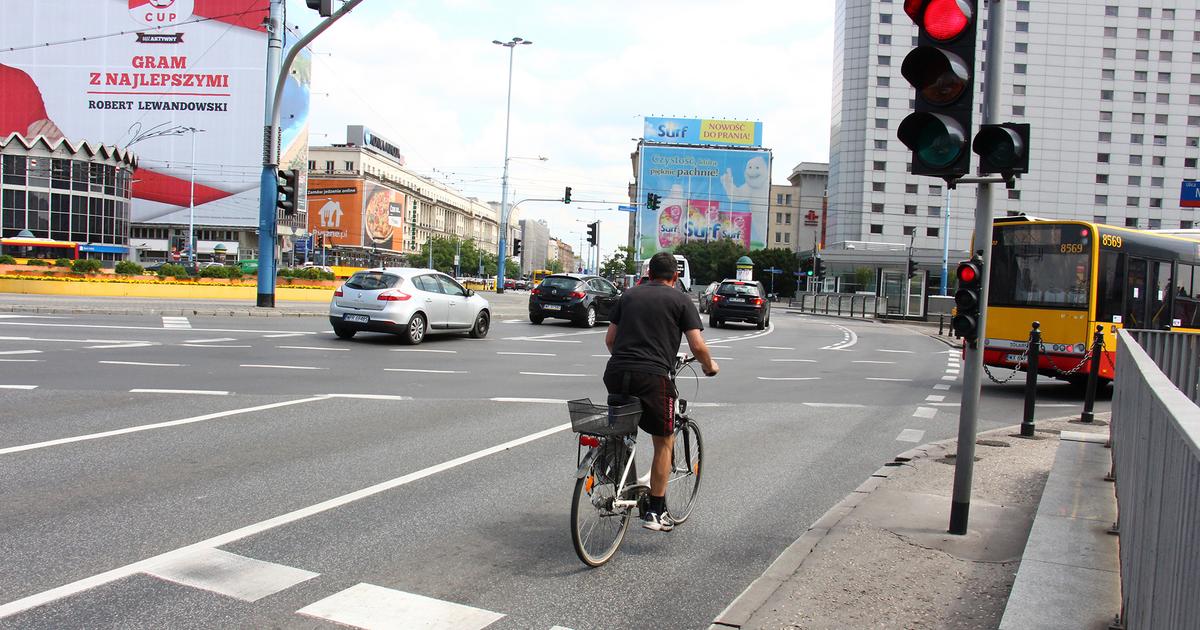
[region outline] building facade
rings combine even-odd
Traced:
[[[13,239],[19,237],[77,244],[79,257],[111,261],[123,260],[129,255],[131,183],[138,161],[134,153],[115,147],[72,142],[60,138],[52,142],[41,136],[30,139],[15,133],[0,139],[0,238]]]
[[[999,120],[1032,124],[1030,172],[1020,177],[1014,189],[993,188],[994,215],[1025,213],[1039,217],[1086,220],[1140,228],[1193,228],[1196,209],[1180,207],[1181,182],[1196,179],[1200,137],[1200,10],[1195,2],[1135,2],[1128,0],[1064,0],[1060,2],[1006,1],[1004,51]],[[898,1],[836,0],[827,241],[831,249],[848,242],[894,243],[940,253],[945,237],[952,252],[964,253],[970,244],[975,204],[975,187],[967,184],[949,192],[942,180],[909,175],[910,152],[895,136],[900,122],[912,109],[913,89],[900,73],[902,61],[915,44],[917,30]],[[975,76],[975,130],[981,121],[983,72],[986,42],[986,1],[980,1]]]
[[[772,185],[768,229],[768,247],[788,249],[797,253],[810,252],[819,245],[821,238],[821,229],[828,173],[828,164],[803,162],[796,165],[789,176],[789,185]]]

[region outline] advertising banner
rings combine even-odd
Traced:
[[[1200,181],[1190,180],[1186,180],[1181,183],[1180,206],[1187,208],[1200,208]]]
[[[402,224],[404,209],[404,194],[382,185],[368,182],[364,184],[365,191],[362,220],[363,230],[363,245],[369,247],[377,247],[381,249],[398,250],[402,249]]]
[[[648,192],[660,195],[660,208],[656,211],[642,207],[639,219],[640,257],[644,259],[659,251],[672,251],[675,246],[685,242],[725,238],[735,240],[748,249],[764,248],[770,190],[771,154],[769,150],[738,150],[644,145],[641,150],[639,181],[640,188],[639,199],[644,203]]]
[[[186,224],[194,164],[196,220],[199,225],[256,226],[262,151],[266,50],[265,22],[270,0],[58,0],[5,3],[0,28],[0,135],[18,134],[126,147],[139,156],[139,169],[134,173],[132,221]],[[310,59],[301,54],[289,76],[283,96],[281,168],[303,168],[307,161],[307,120]]]
[[[643,138],[646,143],[658,143],[700,145],[729,145],[745,147],[759,147],[762,143],[762,126],[761,122],[678,118],[646,117]]]
[[[353,246],[357,247],[362,245],[362,213],[363,203],[362,188],[363,182],[356,180],[342,180],[309,178],[307,192],[308,202],[308,232],[315,235],[321,235],[325,244],[337,246]]]

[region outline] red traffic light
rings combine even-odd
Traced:
[[[961,262],[957,269],[957,278],[960,283],[967,284],[972,284],[978,281],[980,276],[980,271],[974,262]]]
[[[955,39],[963,33],[971,23],[974,17],[972,5],[965,0],[905,0],[904,10],[916,24],[926,31],[929,36],[937,41],[946,42]]]

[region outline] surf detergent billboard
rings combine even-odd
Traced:
[[[657,143],[699,145],[724,145],[748,147],[760,147],[762,142],[762,126],[761,122],[726,120],[652,117],[645,117],[643,138],[646,143]]]
[[[698,240],[733,239],[748,249],[760,249],[765,245],[770,190],[771,154],[769,150],[741,150],[645,145],[641,147],[639,163],[639,252],[642,260],[660,251],[671,251],[679,244]],[[653,211],[644,206],[649,192],[660,196],[659,208]]]
[[[0,135],[42,136],[128,147],[140,158],[134,177],[131,219],[135,222],[187,224],[194,149],[195,221],[199,225],[258,226],[258,189],[262,158],[263,114],[267,36],[263,22],[269,11],[269,0],[41,0],[4,3],[0,36]],[[304,168],[307,162],[307,119],[310,60],[302,54],[294,65],[283,94],[281,168]]]

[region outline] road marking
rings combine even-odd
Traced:
[[[247,602],[253,602],[318,576],[320,574],[288,566],[259,560],[212,548],[195,550],[187,554],[182,554],[145,572],[151,576],[203,590],[217,593]]]
[[[935,384],[933,387],[934,390],[947,391],[951,389],[951,385],[941,384]]]
[[[359,399],[403,401],[413,400],[413,398],[408,396],[394,395],[368,394],[352,394],[335,393],[324,395],[333,398],[348,398]]]
[[[381,493],[463,465],[493,454],[500,453],[570,428],[571,423],[565,423],[472,453],[306,507],[252,524],[193,544],[170,551],[0,605],[0,619],[134,575],[161,565],[177,557],[200,549],[220,547],[253,535]],[[285,405],[325,399],[321,397],[290,402]]]
[[[880,352],[895,353],[899,353],[912,354],[913,351],[906,350],[884,349],[875,349]]]
[[[843,333],[843,341],[823,347],[822,350],[844,350],[857,344],[858,338],[857,334],[849,328],[839,325],[833,324],[834,327],[840,329]]]
[[[513,338],[506,338],[506,340],[531,341],[534,342],[563,343],[583,343],[579,340],[572,340],[548,338],[520,337],[515,337]]]
[[[296,332],[292,333],[288,333],[272,334],[263,335],[263,338],[282,338],[289,337],[302,336],[306,334],[311,334],[313,333],[301,332]]]
[[[550,353],[524,352],[508,352],[498,351],[497,354],[500,355],[525,356],[545,356],[554,357],[558,354]],[[592,355],[595,356],[609,356],[607,355]]]
[[[794,347],[787,347],[765,346],[756,346],[754,347],[759,349],[776,350],[794,350]]]
[[[35,385],[0,385],[0,389],[30,390],[35,389],[39,386]]]
[[[807,402],[802,404],[809,407],[820,408],[864,408],[867,406],[862,404],[842,403],[811,403]]]
[[[925,432],[921,430],[911,429],[905,429],[897,436],[896,441],[919,443],[923,438]]]
[[[940,380],[947,381],[956,381],[958,377],[954,376],[944,376],[940,378],[942,379]]]
[[[360,583],[295,611],[299,614],[358,628],[375,629],[399,627],[398,622],[404,627],[413,628],[479,630],[503,618],[504,614],[365,583]]]
[[[159,345],[159,344],[148,342],[131,342],[127,343],[113,344],[100,345],[86,346],[87,349],[108,349],[125,348],[146,347],[155,345]]]
[[[210,343],[219,343],[223,342],[238,341],[234,338],[225,338],[199,339],[187,340],[183,343],[195,344]]]
[[[184,347],[207,348],[248,348],[253,347],[250,345],[237,345],[215,344],[202,344],[182,343],[177,345]]]
[[[11,351],[0,351],[0,354],[5,355],[10,355],[33,354],[42,353],[42,350],[15,350]]]
[[[174,329],[191,329],[191,324],[187,317],[175,316],[162,316],[163,328]]]
[[[899,382],[910,382],[913,380],[910,378],[899,378],[877,377],[866,377],[865,380],[876,381]]]
[[[521,323],[526,321],[528,320],[522,319],[504,319],[506,320],[501,320],[502,323]]]
[[[409,352],[432,353],[457,353],[456,350],[423,349],[414,348],[396,348],[390,350],[394,352]]]
[[[128,361],[119,361],[99,360],[98,364],[124,365],[139,366],[162,367],[180,367],[185,364],[171,363],[136,362]]]
[[[506,340],[531,341],[544,341],[561,337],[588,335],[602,334],[607,332],[607,327],[596,330],[583,331],[563,333],[554,333],[532,336],[522,336],[503,338]]]
[[[522,375],[540,376],[557,377],[584,377],[588,376],[587,374],[569,373],[555,373],[533,372],[518,372]]]
[[[38,359],[20,359],[0,358],[0,362],[41,362],[44,360]]]
[[[230,391],[216,390],[201,390],[179,389],[134,388],[128,391],[131,393],[154,393],[177,394],[217,395],[229,395]]]
[[[350,351],[349,348],[314,347],[300,346],[281,345],[275,347],[282,349],[314,350],[319,351]]]
[[[884,361],[862,360],[855,360],[851,363],[872,364],[886,364],[891,365],[897,363],[892,361]]]
[[[443,370],[421,369],[393,368],[384,368],[384,371],[400,372],[419,373],[446,374],[465,374],[469,372],[465,371]]]
[[[756,378],[760,380],[773,381],[797,381],[820,380],[820,377],[764,377],[760,376]]]
[[[928,406],[939,407],[959,407],[961,403],[936,402],[928,402],[926,403]]]
[[[0,314],[0,319],[18,318],[31,319],[69,319],[69,317],[63,316],[31,315],[19,314]]]
[[[945,395],[928,395],[925,400],[931,402],[941,402],[945,400]]]
[[[694,402],[696,403],[689,402],[687,407],[708,408],[726,407],[731,405],[724,403],[702,402]]]
[[[319,396],[218,412],[187,418],[102,432],[52,440],[0,449],[0,455],[39,449],[66,444],[93,440],[120,435],[194,423],[237,415],[311,402],[327,400],[325,396]],[[133,392],[180,393],[217,393],[185,390],[129,390]],[[229,392],[220,392],[221,396]],[[0,614],[0,619],[5,615]]]
[[[731,349],[731,348],[727,346],[713,345],[706,346],[710,349]]]
[[[73,339],[51,338],[16,337],[14,336],[0,336],[0,341],[32,341],[45,342],[68,343],[110,344],[143,344],[156,345],[151,342],[140,340],[102,339]]]
[[[163,331],[163,328],[154,326],[143,326],[58,323],[28,322],[0,321],[0,325],[13,326],[26,326],[72,328],[83,328],[129,330]],[[248,333],[252,334],[275,333],[283,333],[299,335],[310,335],[323,334],[316,332],[307,332],[285,331],[270,329],[232,329],[210,328],[191,328],[196,332]]]
[[[259,364],[242,364],[238,367],[247,368],[278,369],[309,370],[325,370],[330,368],[307,366],[285,365]]]
[[[926,418],[926,419],[935,417],[937,413],[936,409],[932,407],[926,407],[922,406],[917,408],[915,412],[913,413],[913,417]]]
[[[772,359],[769,361],[776,362],[795,362],[812,363],[816,363],[816,360],[808,359]]]
[[[589,356],[593,357],[604,358],[608,358],[612,355],[608,354],[594,354]]]
[[[499,402],[533,403],[550,404],[564,404],[568,401],[564,399],[525,398],[513,397],[495,397],[488,400]]]

